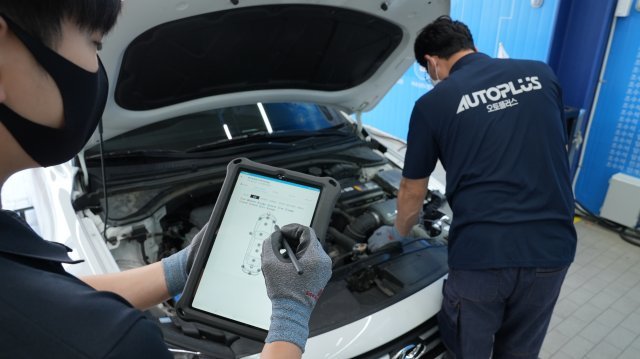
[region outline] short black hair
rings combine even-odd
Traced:
[[[104,33],[108,33],[115,24],[122,7],[121,0],[0,0],[0,16],[6,16],[28,33],[52,48],[60,40],[61,32],[61,24],[63,20],[68,20],[76,24],[80,29],[93,32],[98,31]]]
[[[439,17],[420,31],[414,44],[414,52],[416,60],[419,64],[426,68],[428,62],[424,59],[424,55],[437,56],[447,59],[458,51],[466,49],[475,50],[473,38],[469,29],[465,24],[459,21],[454,21],[448,16],[444,15]]]

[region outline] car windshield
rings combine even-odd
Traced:
[[[268,135],[276,135],[292,131],[312,134],[313,132],[341,126],[348,121],[337,111],[328,107],[307,103],[259,103],[257,104],[230,107],[200,112],[166,120],[139,128],[108,140],[104,142],[104,150],[108,152],[155,150],[168,151],[184,151],[205,144],[229,141],[230,143],[235,139],[253,136]],[[88,156],[99,154],[99,146],[95,146],[87,151]]]

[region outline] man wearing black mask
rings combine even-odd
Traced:
[[[3,275],[0,318],[0,357],[16,358],[171,358],[159,329],[138,310],[160,303],[183,289],[198,242],[161,262],[124,272],[79,279],[65,272],[61,263],[75,263],[66,255],[70,249],[61,244],[43,240],[11,211],[0,211],[0,271]],[[96,128],[106,103],[108,87],[107,77],[97,55],[103,36],[114,26],[122,5],[121,0],[0,0],[0,186],[13,174],[23,169],[60,164],[69,160],[83,147]],[[319,291],[330,278],[330,260],[323,251],[310,250],[319,247],[313,231],[304,226],[282,228],[297,236],[301,244],[310,248],[300,260],[308,272],[317,274],[314,278],[299,276],[290,270],[282,273],[277,257],[268,252],[273,246],[264,245],[263,270],[269,293],[274,293],[272,323],[262,357],[300,358],[308,333],[308,320],[315,301],[297,300],[299,293],[293,293],[290,284]],[[296,305],[298,315],[282,314],[282,306],[277,302],[284,299]]]

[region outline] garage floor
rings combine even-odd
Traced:
[[[640,358],[640,247],[625,242],[617,234],[589,222],[583,221],[576,224],[578,235],[578,242],[576,259],[569,270],[561,291],[540,356],[544,359],[585,358],[621,358],[636,359]]]

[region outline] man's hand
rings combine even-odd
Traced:
[[[188,275],[192,267],[198,250],[207,227],[206,224],[194,237],[189,245],[178,252],[166,258],[162,258],[162,264],[164,271],[167,288],[169,293],[172,297],[182,292],[187,281]]]
[[[368,249],[373,252],[379,250],[390,243],[398,241],[406,241],[408,237],[405,237],[400,234],[395,226],[384,225],[380,227],[369,237],[368,242]]]
[[[303,352],[309,332],[308,324],[311,313],[316,303],[331,275],[331,260],[323,249],[314,232],[311,228],[297,224],[289,224],[276,231],[264,241],[262,248],[262,272],[264,276],[268,295],[272,303],[271,325],[265,343],[280,342],[287,342],[296,344]],[[303,271],[302,275],[298,274],[289,256],[285,257],[281,252],[284,240],[288,240]]]

